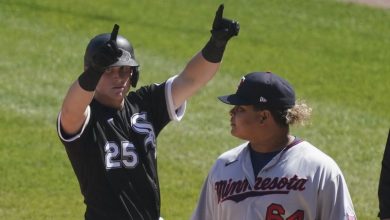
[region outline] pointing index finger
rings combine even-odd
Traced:
[[[220,4],[219,9],[218,7],[217,13],[216,13],[218,18],[222,18],[222,16],[224,8],[224,4]]]
[[[223,18],[223,16],[224,4],[220,4],[220,5],[216,13],[215,18],[213,23],[213,27],[217,28],[216,27],[217,25],[218,27],[218,25]]]
[[[110,40],[115,41],[116,41],[119,29],[119,25],[115,24],[111,33]]]

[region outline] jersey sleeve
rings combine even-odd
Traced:
[[[179,108],[175,109],[173,104],[172,89],[172,84],[176,76],[173,76],[163,83],[161,84],[154,84],[147,86],[142,87],[134,93],[131,93],[128,97],[129,101],[132,102],[138,103],[142,106],[140,111],[145,111],[148,113],[149,121],[151,121],[154,127],[156,134],[158,134],[166,124],[170,121],[180,121],[184,115],[186,106],[186,101]]]
[[[166,83],[165,90],[165,94],[167,109],[170,119],[176,121],[180,121],[183,117],[185,112],[186,106],[186,100],[179,108],[175,109],[174,107],[172,93],[172,85],[173,81],[177,76],[177,75],[168,79]]]
[[[75,134],[73,135],[69,135],[64,132],[61,125],[61,111],[58,115],[57,120],[57,131],[58,135],[63,143],[69,143],[74,141],[80,137],[84,132],[85,131],[90,119],[91,113],[90,106],[88,106],[87,109],[87,115],[86,119],[83,124],[79,131]]]
[[[347,185],[343,176],[340,172],[339,174],[334,177],[329,181],[328,180],[326,184],[323,189],[319,191],[318,216],[315,218],[321,220],[336,219],[351,220],[355,220],[356,218],[352,202],[348,189]]]
[[[192,215],[191,220],[208,220],[215,219],[214,212],[216,204],[217,206],[216,202],[212,183],[211,182],[211,178],[209,173],[203,185],[199,200],[196,208]]]

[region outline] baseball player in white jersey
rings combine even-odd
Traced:
[[[231,116],[231,132],[233,136],[248,141],[224,153],[218,158],[205,180],[197,207],[191,220],[309,220],[344,220],[357,219],[350,196],[343,174],[334,160],[306,141],[300,139],[289,134],[289,125],[305,122],[310,117],[311,109],[303,102],[295,103],[295,92],[289,83],[275,74],[268,72],[254,72],[243,77],[235,94],[218,97],[221,101],[234,106],[230,112]]]

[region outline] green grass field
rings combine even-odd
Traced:
[[[377,219],[378,208],[377,191],[381,161],[388,130],[390,126],[390,10],[380,9],[328,0],[243,0],[239,1],[225,0],[225,16],[239,20],[241,27],[240,35],[231,41],[225,54],[222,66],[217,76],[200,92],[190,99],[186,115],[182,122],[170,124],[159,136],[159,168],[162,198],[162,213],[166,220],[176,220],[188,219],[196,204],[202,183],[218,154],[242,142],[230,136],[228,111],[230,107],[220,103],[215,97],[234,91],[241,76],[251,71],[272,71],[288,79],[295,87],[298,96],[313,107],[313,116],[310,126],[292,128],[292,133],[309,141],[334,158],[344,172],[358,217],[363,220]],[[209,37],[209,30],[219,1],[198,1],[182,0],[154,1],[96,0],[92,1],[26,0],[1,0],[0,8],[0,219],[9,220],[32,219],[40,220],[47,219],[64,220],[83,219],[84,206],[77,182],[65,152],[56,134],[55,120],[63,98],[69,86],[82,70],[84,49],[90,38],[101,32],[110,32],[114,23],[121,25],[120,33],[130,39],[135,46],[136,55],[141,65],[141,77],[139,85],[162,81],[179,72],[193,55],[202,48]]]

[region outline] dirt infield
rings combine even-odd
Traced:
[[[371,6],[376,7],[390,9],[390,0],[345,0],[343,1],[348,2],[362,4]]]

